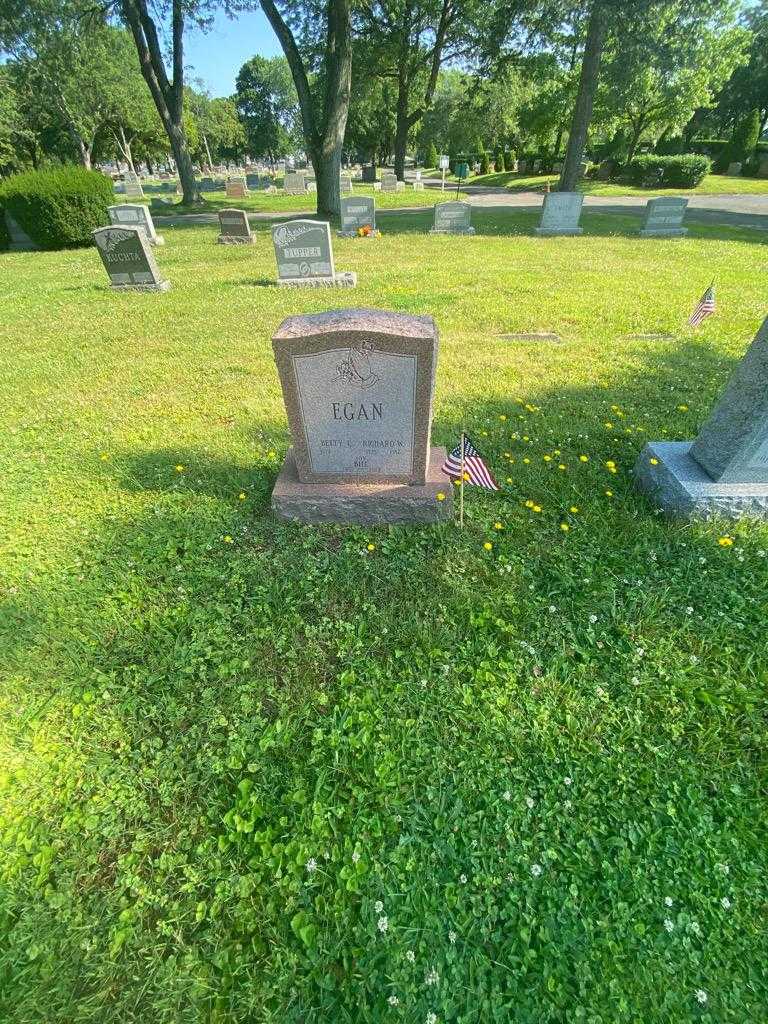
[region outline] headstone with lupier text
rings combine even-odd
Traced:
[[[471,207],[468,203],[456,201],[435,204],[434,210],[434,222],[430,233],[437,234],[454,234],[473,235],[476,231],[471,225]]]
[[[452,496],[449,482],[441,470],[446,450],[431,447],[430,439],[438,338],[433,318],[377,310],[350,309],[287,318],[272,338],[293,443],[273,491],[271,508],[283,517],[313,523],[398,523],[433,522],[450,517]]]
[[[658,197],[648,201],[646,208],[646,218],[643,226],[639,233],[643,236],[683,236],[687,234],[687,228],[683,227],[683,222],[689,200],[684,197]]]
[[[144,232],[139,227],[125,226],[114,226],[97,229],[92,234],[105,268],[110,278],[111,287],[120,290],[164,291],[170,289],[170,283],[162,278],[150,245]]]
[[[540,223],[535,232],[540,235],[582,235],[583,229],[578,225],[584,200],[583,194],[574,192],[552,192],[545,194]]]
[[[219,244],[241,245],[253,244],[255,240],[251,231],[246,211],[238,209],[223,209],[218,212],[220,232],[217,240]]]
[[[357,275],[352,272],[339,272],[335,270],[329,223],[325,222],[300,219],[273,226],[272,233],[278,271],[278,285],[300,287],[354,287],[357,283]]]
[[[142,204],[123,204],[107,207],[111,225],[124,225],[138,228],[143,231],[151,245],[164,245],[164,237],[157,235],[150,211]]]
[[[376,237],[375,208],[375,201],[373,197],[361,195],[359,196],[345,196],[341,198],[341,229],[338,234],[344,237],[360,237],[359,230],[369,227],[372,233],[363,237]]]
[[[730,379],[721,397],[694,442],[649,442],[641,453],[634,469],[638,484],[667,514],[703,518],[718,516],[737,518],[744,516],[768,519],[768,319],[766,319]]]

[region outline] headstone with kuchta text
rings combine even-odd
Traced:
[[[217,240],[219,244],[240,245],[254,244],[255,239],[251,231],[247,215],[244,210],[236,209],[221,209],[218,214],[220,232]]]
[[[746,516],[768,519],[768,318],[760,328],[745,355],[737,365],[723,393],[693,442],[649,442],[641,453],[634,468],[638,484],[666,514],[700,518],[724,517],[739,518]]]
[[[683,222],[689,200],[684,197],[659,197],[647,201],[645,221],[642,228],[639,232],[641,236],[683,236],[687,234],[687,228],[683,227]]]
[[[305,175],[299,172],[286,172],[284,179],[284,192],[288,195],[304,195],[307,191],[307,187]]]
[[[540,235],[582,235],[583,229],[578,225],[584,200],[583,194],[574,192],[552,192],[545,194],[540,223],[535,232]]]
[[[430,233],[435,234],[454,234],[473,235],[476,231],[471,225],[471,207],[469,203],[453,201],[435,204],[433,226]]]
[[[139,227],[121,226],[99,228],[93,232],[94,240],[105,268],[109,276],[112,288],[120,290],[165,291],[170,288],[170,283],[162,277],[150,245],[143,231]]]
[[[398,180],[396,176],[393,172],[382,172],[381,177],[381,191],[387,193],[393,193],[404,189],[404,182]]]
[[[354,287],[357,283],[357,275],[352,272],[339,272],[335,270],[329,223],[325,222],[300,219],[276,225],[272,229],[278,272],[278,285],[300,287]]]
[[[338,234],[345,237],[376,237],[375,208],[375,199],[371,196],[343,196],[341,200],[341,229]],[[359,231],[368,227],[372,230],[370,235],[360,236]]]
[[[365,309],[349,309],[287,318],[274,336],[273,346],[293,443],[272,494],[272,508],[281,517],[313,523],[429,523],[450,517],[451,488],[441,469],[446,450],[431,448],[430,439],[438,338],[433,318]]]
[[[108,207],[108,213],[111,224],[138,227],[145,235],[151,245],[164,245],[164,238],[157,234],[150,211],[142,204],[122,204]]]

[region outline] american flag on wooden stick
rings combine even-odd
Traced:
[[[712,283],[704,292],[695,308],[688,321],[689,326],[696,327],[700,325],[707,317],[712,315],[715,311],[715,296],[714,287]]]
[[[463,466],[464,482],[469,483],[495,491],[499,490],[499,486],[479,453],[466,434],[462,433],[460,442],[447,456],[442,467],[442,471],[453,480],[461,480]]]

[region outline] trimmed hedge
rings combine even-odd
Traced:
[[[650,187],[667,187],[692,188],[699,184],[710,171],[711,163],[709,158],[701,155],[689,154],[678,156],[660,156],[651,154],[635,157],[627,167],[627,172],[632,183],[639,186]]]
[[[58,169],[26,172],[15,175],[0,184],[0,210],[7,210],[19,225],[41,249],[55,250],[91,245],[91,231],[109,223],[107,207],[114,202],[112,182],[101,173],[78,167],[65,167]]]

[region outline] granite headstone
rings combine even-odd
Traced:
[[[278,285],[285,286],[317,287],[328,286],[354,287],[357,283],[356,273],[335,271],[329,223],[325,222],[299,219],[273,226],[272,233],[278,271]]]
[[[740,176],[742,172],[742,163],[737,161],[729,163],[726,174],[729,176]]]
[[[373,237],[376,230],[375,217],[375,201],[373,196],[346,196],[341,198],[341,229],[338,234],[345,237],[359,237],[358,230],[367,226],[371,228],[372,234],[366,237]]]
[[[170,282],[162,278],[150,246],[145,234],[140,228],[127,226],[99,228],[93,232],[94,240],[110,279],[112,288],[123,290],[166,291],[170,288]]]
[[[471,206],[467,203],[455,201],[436,204],[434,208],[434,222],[430,233],[445,234],[460,234],[471,235],[475,233],[475,229],[471,225]]]
[[[305,175],[299,172],[286,172],[284,179],[284,192],[289,195],[304,195],[307,191],[307,187]]]
[[[220,232],[217,240],[218,244],[241,245],[253,244],[255,239],[252,233],[246,212],[239,209],[221,209],[218,214]]]
[[[399,181],[393,172],[384,171],[381,175],[381,192],[392,193],[403,190],[405,182]]]
[[[578,225],[584,200],[584,194],[573,192],[552,192],[545,194],[540,223],[535,232],[540,235],[582,235],[583,229]]]
[[[291,317],[284,321],[272,340],[293,442],[272,494],[272,508],[283,517],[305,521],[350,523],[433,522],[450,516],[452,494],[449,482],[440,470],[446,451],[429,446],[439,336],[433,318],[363,308]]]
[[[151,245],[164,245],[164,237],[157,235],[150,211],[143,204],[124,204],[107,207],[111,225],[124,225],[136,227],[143,231]]]
[[[646,215],[643,227],[639,232],[641,236],[683,236],[687,234],[687,228],[683,227],[683,222],[689,199],[682,197],[658,197],[648,201],[646,208]]]

